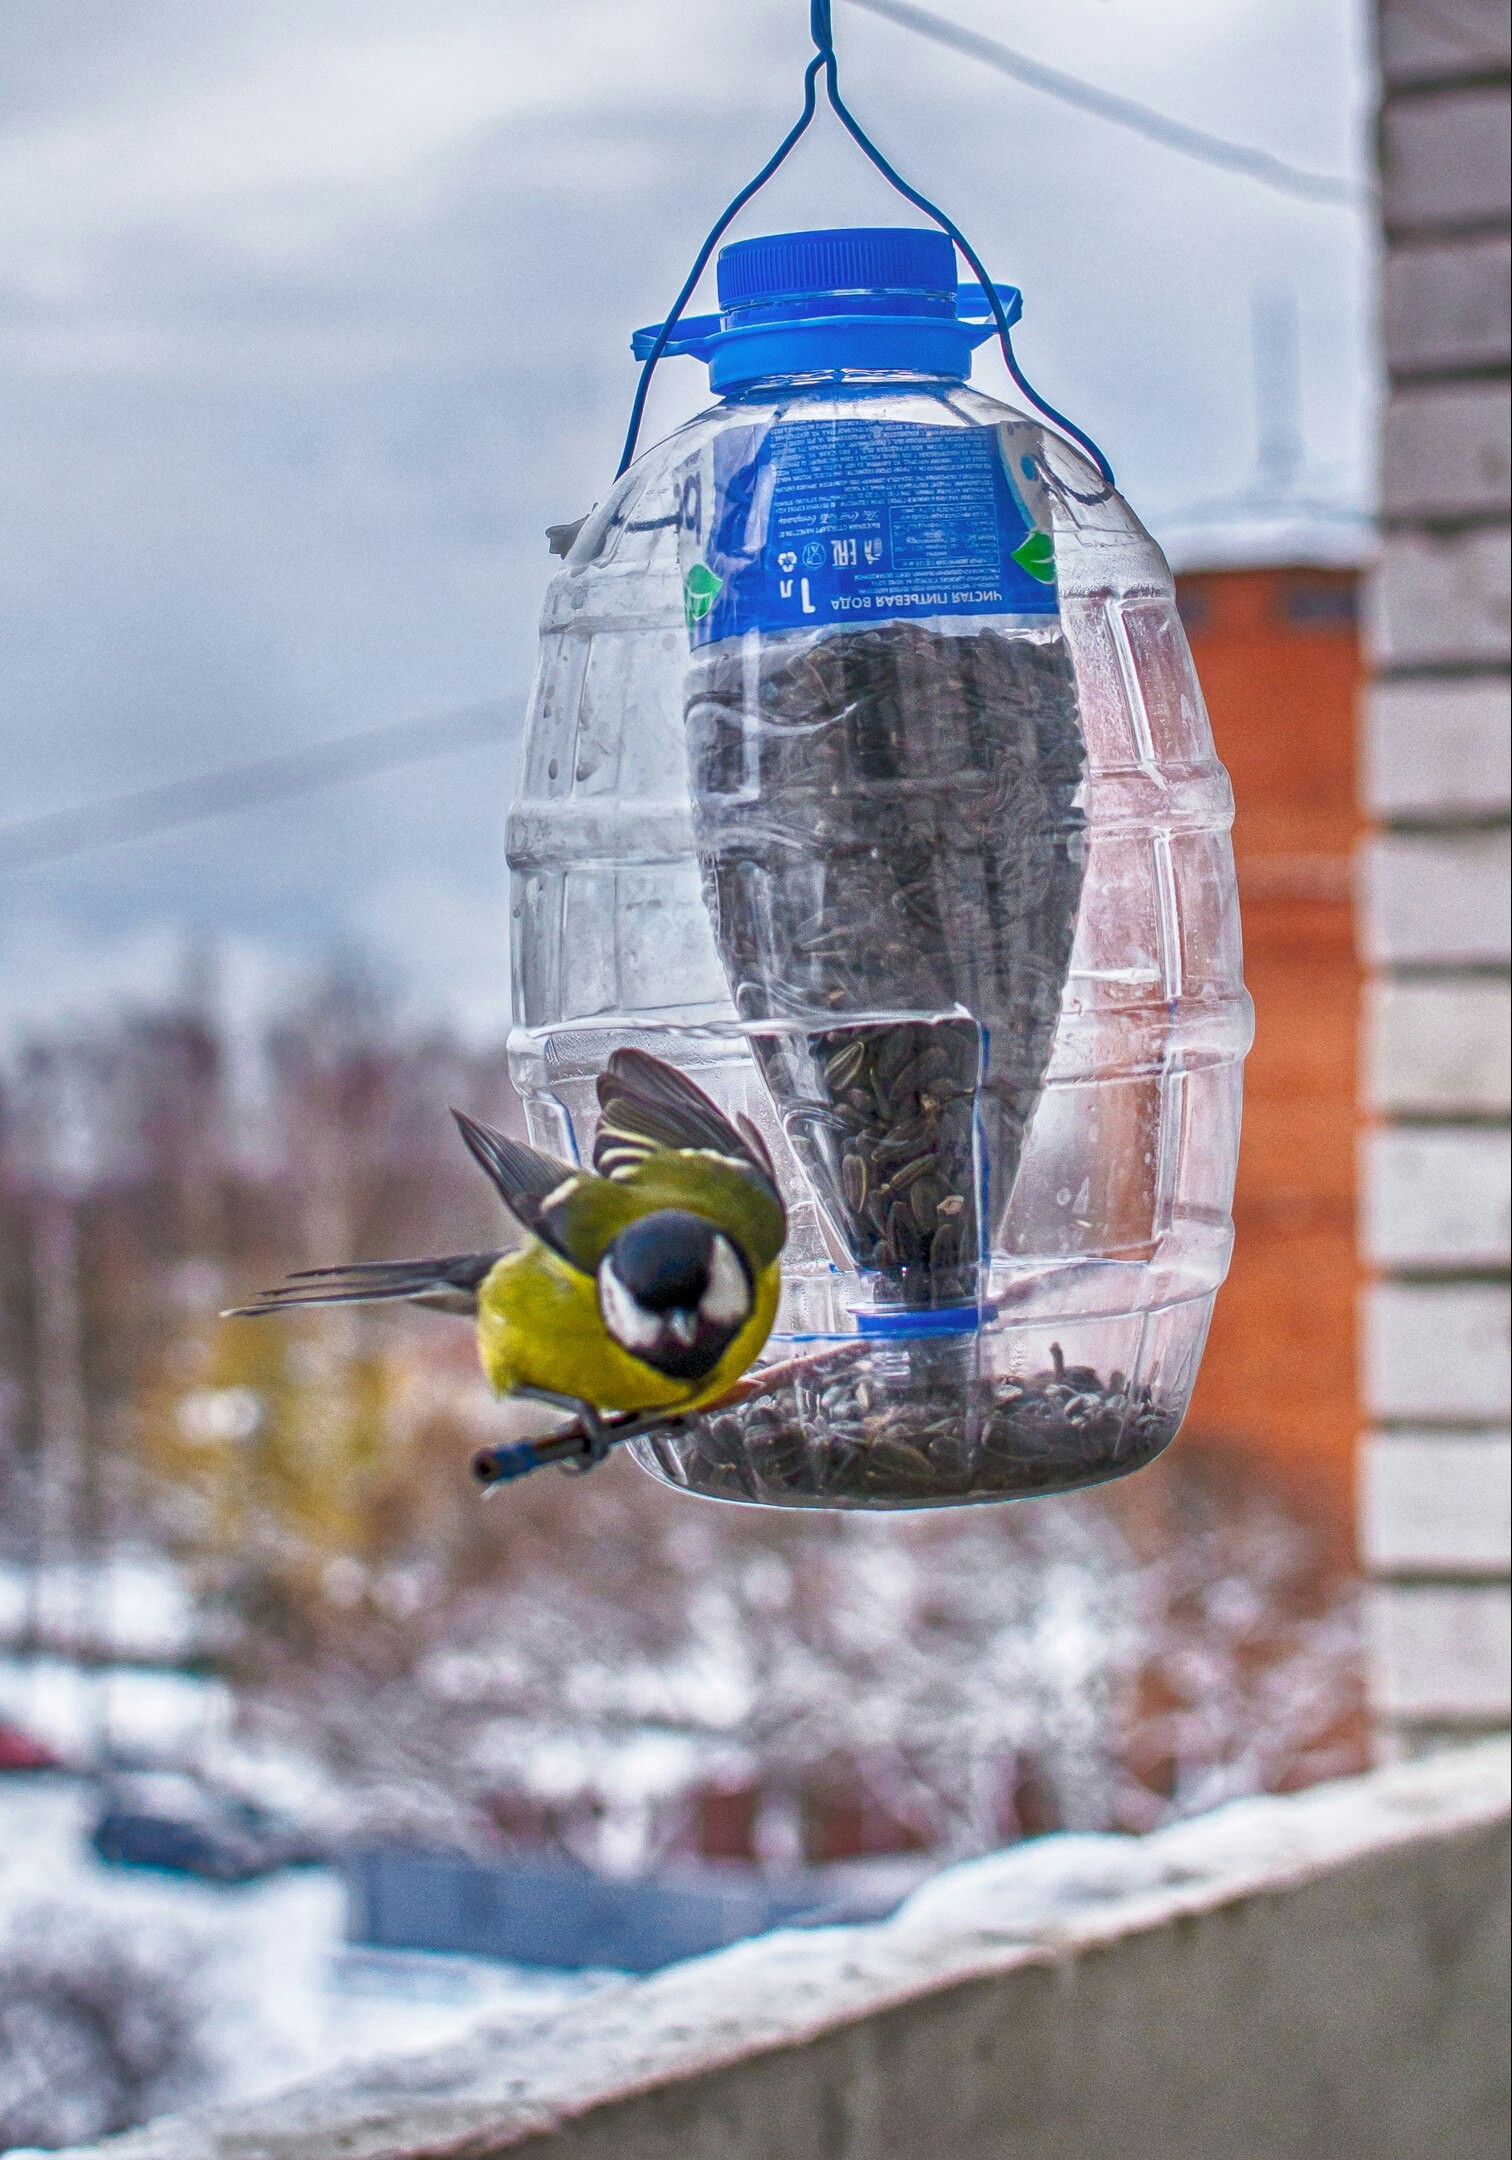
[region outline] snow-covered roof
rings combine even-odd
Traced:
[[[1302,513],[1271,515],[1219,523],[1174,521],[1155,527],[1155,535],[1177,575],[1213,571],[1272,568],[1363,569],[1375,558],[1376,542],[1374,526],[1365,520],[1323,519]]]

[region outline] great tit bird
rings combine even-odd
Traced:
[[[474,1317],[484,1371],[498,1393],[532,1397],[575,1411],[589,1437],[589,1460],[598,1460],[611,1443],[720,1398],[752,1364],[767,1340],[777,1309],[786,1218],[766,1144],[747,1118],[730,1121],[696,1085],[667,1063],[635,1049],[617,1050],[596,1083],[601,1113],[591,1171],[554,1159],[453,1110],[465,1143],[528,1236],[516,1250],[300,1271],[228,1317],[258,1316],[298,1306],[401,1300]]]

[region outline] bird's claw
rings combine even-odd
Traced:
[[[628,1413],[606,1419],[586,1404],[578,1414],[585,1436],[585,1442],[581,1453],[560,1466],[570,1474],[582,1475],[597,1467],[617,1445],[678,1422],[675,1418],[659,1412],[639,1415]]]
[[[585,1403],[579,1407],[578,1422],[582,1427],[584,1436],[581,1453],[563,1461],[560,1466],[565,1473],[571,1475],[585,1475],[605,1460],[618,1436],[604,1421],[593,1408]]]

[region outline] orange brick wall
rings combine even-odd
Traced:
[[[1355,1183],[1356,1073],[1361,977],[1354,936],[1350,862],[1356,832],[1355,703],[1362,670],[1354,613],[1355,572],[1277,569],[1194,574],[1179,581],[1180,598],[1220,753],[1232,776],[1237,806],[1235,833],[1248,984],[1256,1005],[1256,1043],[1246,1070],[1244,1133],[1235,1206],[1237,1236],[1232,1272],[1221,1294],[1187,1432],[1266,1462],[1295,1499],[1309,1503],[1343,1547],[1353,1538],[1353,1450],[1357,1433]]]

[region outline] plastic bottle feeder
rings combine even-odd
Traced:
[[[954,247],[942,232],[886,228],[798,233],[736,243],[718,258],[719,315],[681,320],[662,346],[706,361],[716,404],[634,462],[579,530],[549,591],[510,840],[516,972],[512,1067],[538,1145],[587,1160],[596,1109],[593,1079],[615,1047],[634,1043],[672,1061],[766,1133],[791,1210],[783,1305],[768,1357],[741,1399],[631,1444],[642,1467],[679,1488],[728,1500],[811,1507],[921,1507],[1064,1491],[1127,1474],[1167,1446],[1184,1416],[1231,1243],[1242,1059],[1250,1038],[1229,827],[1232,812],[1163,555],[1100,468],[1052,428],[967,386],[973,348],[997,332],[988,294],[956,283]],[[1008,323],[1019,295],[995,289]]]

